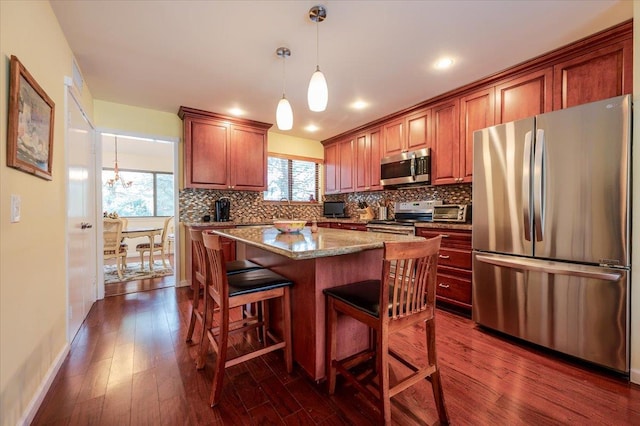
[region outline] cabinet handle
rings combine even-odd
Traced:
[[[442,288],[450,288],[450,285],[448,284],[443,283],[439,283],[438,286]]]
[[[441,234],[442,238],[448,238],[451,236],[448,234]]]
[[[439,255],[439,258],[444,259],[448,259],[451,257],[448,255]]]

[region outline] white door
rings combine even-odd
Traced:
[[[67,87],[67,118],[66,141],[67,163],[67,193],[68,283],[68,342],[72,341],[96,298],[97,260],[96,245],[95,180],[95,131],[73,94],[72,88]]]

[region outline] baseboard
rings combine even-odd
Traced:
[[[630,380],[632,383],[639,384],[640,386],[640,369],[631,369],[630,372]]]
[[[189,282],[186,280],[181,280],[176,287],[182,287],[189,286]]]
[[[42,403],[65,359],[70,350],[70,345],[66,343],[47,372],[36,393],[29,404],[22,418],[18,421],[17,425],[30,425],[33,421]]]

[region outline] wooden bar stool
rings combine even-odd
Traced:
[[[219,235],[204,233],[203,238],[207,256],[207,263],[211,274],[205,289],[205,335],[201,340],[197,368],[204,368],[209,347],[212,347],[216,355],[210,403],[212,407],[218,404],[221,396],[225,369],[273,351],[283,349],[287,372],[291,372],[293,367],[291,321],[290,288],[293,284],[290,280],[266,268],[228,275]],[[263,336],[261,345],[249,352],[227,360],[227,353],[230,333],[244,332],[260,327]],[[282,336],[278,337],[269,330],[269,302],[274,299],[280,299],[282,310]],[[247,317],[231,323],[229,316],[230,309],[247,305],[252,303],[261,304],[265,320],[260,316]],[[220,318],[218,328],[213,325],[213,312],[218,308]]]
[[[187,335],[186,342],[192,341],[193,332],[197,320],[204,328],[203,315],[203,311],[200,311],[200,300],[206,286],[207,277],[206,252],[203,241],[203,234],[201,230],[190,229],[190,236],[194,246],[195,268],[192,279],[192,288],[193,294],[190,321]],[[225,263],[227,274],[234,274],[263,268],[259,265],[247,260],[236,260]]]
[[[326,356],[328,392],[333,395],[336,384],[336,373],[340,373],[379,409],[385,424],[391,424],[391,397],[424,379],[431,381],[438,416],[441,424],[448,424],[449,420],[444,400],[436,354],[435,327],[435,295],[436,273],[441,236],[424,241],[385,243],[381,279],[359,282],[323,290],[327,298],[327,331]],[[374,332],[370,349],[341,360],[336,360],[336,334],[338,313],[348,315],[365,324]],[[426,330],[427,367],[418,367],[389,348],[389,335],[424,322]],[[389,382],[389,367],[390,355],[414,372],[392,386]],[[359,371],[358,377],[350,371],[356,366],[374,359],[375,363],[369,374]]]

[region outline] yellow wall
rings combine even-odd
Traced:
[[[268,151],[271,153],[285,153],[291,155],[305,157],[324,159],[324,150],[320,141],[295,137],[283,134],[273,132],[269,132],[268,137]]]
[[[65,114],[65,95],[64,76],[72,76],[72,54],[49,3],[42,1],[33,2],[2,0],[0,4],[0,88],[0,243],[0,417],[3,425],[14,425],[24,416],[30,403],[59,355],[66,350],[66,251]],[[9,65],[11,55],[16,55],[55,104],[54,139],[52,181],[46,181],[6,166],[7,120]],[[22,203],[21,222],[10,223],[10,194],[20,195]],[[92,115],[91,94],[85,87],[83,102],[86,112]]]

